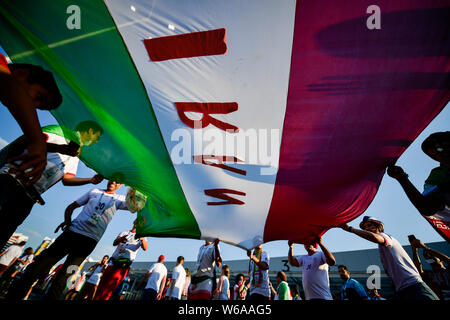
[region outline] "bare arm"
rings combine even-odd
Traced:
[[[432,198],[423,196],[417,189],[410,181],[407,174],[403,170],[400,166],[390,166],[387,170],[388,175],[397,180],[403,189],[408,198],[411,202],[421,214],[425,216],[429,216],[434,214],[442,208],[443,204],[436,200]]]
[[[435,250],[430,248],[427,248],[423,250],[425,250],[429,252],[432,255],[447,263],[448,265],[450,262],[450,258],[444,254],[441,253]]]
[[[68,206],[65,211],[64,218],[64,222],[62,223],[56,228],[55,233],[57,233],[60,228],[64,231],[66,231],[70,226],[72,222],[72,220],[71,218],[74,210],[80,206],[78,203],[74,202]]]
[[[419,272],[419,273],[423,278],[424,272],[421,263],[418,253],[418,251],[417,247],[413,246],[412,247],[412,259],[414,264]]]
[[[0,100],[6,106],[21,128],[26,138],[28,153],[10,161],[21,160],[24,162],[19,166],[19,171],[23,172],[27,169],[33,168],[33,170],[24,174],[27,181],[26,184],[30,185],[36,182],[40,177],[46,166],[47,151],[44,137],[40,125],[33,101],[29,94],[17,80],[4,68],[0,68]]]
[[[358,229],[351,227],[346,224],[342,224],[344,225],[338,226],[340,227],[344,230],[355,234],[362,238],[363,238],[374,243],[382,245],[385,244],[385,239],[380,235],[367,231]]]
[[[160,289],[157,296],[157,300],[160,300],[162,298],[162,294],[166,285],[166,276],[167,278],[166,274],[161,281]]]
[[[98,184],[103,180],[103,176],[98,174],[97,174],[90,178],[79,178],[73,175],[69,174],[65,174],[62,180],[62,183],[66,186],[77,186],[89,184],[89,183],[94,184]]]
[[[119,235],[113,242],[113,246],[117,246],[121,243],[127,242],[126,241],[126,235],[121,237]]]
[[[16,258],[13,259],[8,266],[8,267],[12,266],[15,262],[19,260],[22,261],[22,260],[16,257]]]
[[[147,272],[144,276],[139,282],[137,286],[138,289],[142,286],[143,282],[147,279],[150,274],[150,272]]]
[[[168,290],[167,296],[168,296],[170,300],[171,298],[172,293],[173,291],[174,286],[175,288],[176,280],[178,279],[172,279],[172,281]]]
[[[223,277],[221,276],[219,280],[219,283],[215,291],[215,293],[218,292],[220,293],[222,291],[223,285]]]
[[[247,254],[252,261],[262,270],[268,270],[269,268],[268,264],[266,262],[262,261],[252,254],[251,250],[247,250]]]
[[[141,247],[145,252],[148,248],[148,243],[145,237],[144,238],[140,238],[141,242]]]
[[[427,252],[431,255],[440,259],[440,260],[445,262],[448,263],[450,262],[450,258],[444,254],[441,253],[433,249],[426,247],[426,246],[422,241],[418,239],[413,239],[415,240],[410,241],[412,247],[418,248],[422,248],[423,250]]]
[[[298,267],[300,266],[297,259],[293,256],[293,248],[294,244],[293,241],[288,241],[289,248],[288,255],[288,261],[291,266],[295,266]]]
[[[326,263],[330,266],[334,266],[336,264],[336,260],[332,253],[323,245],[321,237],[319,237],[317,242],[321,248],[321,249],[324,254],[326,259]]]
[[[271,282],[269,280],[269,285],[271,292],[272,295],[276,295],[277,293],[277,292],[274,288]]]

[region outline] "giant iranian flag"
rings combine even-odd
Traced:
[[[291,0],[180,0],[146,1],[141,0],[25,1],[2,0],[0,4],[0,44],[13,62],[40,64],[54,72],[64,98],[62,106],[52,112],[60,124],[72,129],[85,120],[97,121],[105,130],[99,142],[83,149],[81,159],[90,167],[110,179],[116,179],[146,194],[148,198],[146,206],[139,214],[138,235],[221,240],[244,248],[274,240],[289,239],[304,243],[334,226],[353,220],[364,212],[374,198],[387,165],[393,163],[448,102],[450,65],[449,16],[450,1],[400,0],[295,1]]]

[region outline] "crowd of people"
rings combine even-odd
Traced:
[[[76,177],[78,158],[84,147],[97,143],[104,129],[94,121],[80,122],[73,131],[61,125],[41,127],[35,109],[51,110],[57,108],[63,99],[52,73],[38,66],[26,64],[8,64],[4,56],[0,54],[0,100],[10,111],[23,131],[23,135],[0,151],[0,248],[4,247],[18,226],[23,223],[36,203],[45,205],[41,195],[60,181],[66,186],[97,185],[105,179],[99,173],[89,178]],[[51,284],[46,287],[45,299],[57,300],[64,296],[68,279],[73,275],[68,268],[80,267],[96,247],[117,210],[132,210],[124,196],[115,192],[122,186],[118,176],[108,181],[105,189],[94,188],[68,205],[64,214],[64,221],[55,229],[64,231],[50,247],[34,258],[32,248],[23,249],[26,243],[17,243],[0,253],[1,286],[7,293],[4,299],[17,300],[27,298],[36,284],[43,281]],[[270,299],[287,300],[300,300],[298,289],[289,286],[285,272],[277,272],[275,285],[269,280],[270,258],[260,245],[246,252],[249,258],[248,278],[242,273],[236,277],[234,287],[230,284],[230,267],[222,264],[218,240],[205,242],[199,250],[196,269],[191,271],[183,267],[184,258],[180,255],[169,279],[163,254],[140,281],[144,300],[179,299],[201,299],[266,301]],[[345,224],[338,226],[344,230],[378,245],[381,261],[395,288],[396,298],[407,300],[439,300],[449,290],[448,257],[427,247],[419,240],[410,238],[413,249],[412,259],[395,238],[384,232],[384,223],[372,217],[364,217],[358,229]],[[422,144],[423,153],[439,163],[439,167],[433,169],[425,182],[424,193],[418,191],[400,166],[388,165],[387,174],[398,181],[412,203],[417,209],[446,241],[450,242],[450,131],[431,134]],[[113,244],[117,247],[111,257],[106,256],[91,268],[89,278],[76,295],[79,299],[108,300],[122,290],[129,279],[130,267],[140,249],[147,250],[147,239],[136,237],[136,220],[132,227],[118,235]],[[294,257],[292,240],[288,242],[288,261],[291,266],[302,268],[302,283],[305,300],[333,300],[329,283],[328,269],[338,262],[322,242],[321,237],[304,246],[307,254]],[[339,265],[339,273],[344,282],[338,299],[382,299],[376,289],[367,293],[357,281],[351,278],[347,266]],[[423,270],[418,253],[419,249],[432,262],[433,270]],[[74,210],[81,207],[81,212],[74,220],[72,216]],[[64,263],[55,269],[55,264],[64,258]],[[221,268],[220,277],[216,276],[216,267]]]
[[[235,276],[233,284],[230,279],[231,267],[223,264],[218,240],[213,242],[207,241],[200,247],[195,268],[193,272],[184,266],[184,256],[179,256],[170,274],[165,262],[165,255],[160,255],[158,259],[140,279],[136,278],[136,286],[133,291],[142,293],[136,297],[144,301],[159,300],[247,300],[259,303],[272,300],[385,300],[374,285],[365,287],[351,276],[349,269],[346,265],[338,265],[338,272],[342,282],[339,292],[332,293],[329,276],[329,267],[337,265],[336,259],[323,243],[321,237],[312,243],[303,246],[307,254],[297,256],[293,255],[294,242],[288,240],[288,261],[291,266],[301,268],[301,290],[298,290],[298,279],[292,284],[288,284],[288,275],[282,271],[277,271],[274,284],[269,277],[270,257],[261,244],[247,253],[249,260],[248,274],[239,273]],[[140,249],[147,250],[147,240],[143,238],[135,238],[136,220],[131,229],[119,234],[112,244],[117,247],[110,257],[106,256],[85,271],[78,270],[78,277],[69,287],[67,279],[74,275],[61,273],[65,263],[49,268],[38,274],[34,270],[43,270],[43,262],[33,261],[33,248],[23,249],[25,242],[16,243],[0,253],[0,296],[14,300],[28,297],[36,284],[40,283],[40,293],[44,299],[89,300],[121,300],[129,288],[130,276],[130,267]],[[450,292],[449,257],[433,249],[429,248],[420,240],[413,236],[409,237],[412,250],[412,259],[397,240],[384,232],[384,223],[372,217],[364,217],[359,230],[343,224],[341,228],[346,231],[378,244],[381,260],[387,274],[394,284],[395,296],[389,298],[401,300],[448,300]],[[424,269],[419,258],[419,250],[423,250],[423,255],[431,266],[431,270]],[[43,251],[42,256],[51,257]],[[63,284],[60,279],[66,279]]]

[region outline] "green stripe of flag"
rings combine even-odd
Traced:
[[[33,0],[19,1],[10,0],[0,2],[0,23],[1,33],[0,44],[6,51],[13,62],[36,64],[53,71],[64,98],[62,105],[52,113],[60,124],[72,129],[79,123],[86,120],[94,120],[103,127],[104,132],[97,143],[83,149],[81,158],[85,164],[106,177],[119,179],[124,183],[135,188],[148,196],[147,206],[139,213],[138,235],[143,236],[157,236],[199,238],[201,233],[188,205],[165,146],[154,114],[144,87],[120,35],[104,3],[99,0],[76,1],[81,13],[81,29],[69,29],[65,23],[71,14],[66,11],[75,1]]]

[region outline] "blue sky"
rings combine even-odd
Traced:
[[[384,222],[386,232],[398,239],[401,244],[408,244],[407,235],[413,234],[424,242],[444,241],[416,210],[409,201],[398,183],[385,174],[375,199],[363,215],[349,224],[356,228],[364,215],[374,216]],[[73,187],[65,187],[59,183],[43,194],[46,206],[35,205],[25,222],[16,230],[30,237],[27,245],[35,248],[39,245],[44,237],[54,238],[59,235],[54,233],[55,228],[63,221],[64,211],[69,204],[91,189],[92,185]],[[420,145],[429,134],[438,131],[449,131],[450,117],[450,108],[448,105],[428,126],[403,154],[397,162],[409,175],[411,182],[422,192],[423,181],[427,178],[430,170],[439,165],[421,152]],[[148,237],[149,248],[146,252],[142,251],[138,254],[136,261],[155,261],[160,254],[164,254],[167,261],[175,261],[178,255],[183,255],[188,262],[196,259],[199,246],[204,242],[199,240],[168,238],[158,238]],[[130,228],[136,215],[120,210],[116,214],[103,237],[91,255],[92,259],[99,259],[105,254],[111,255],[114,250],[112,242],[119,233]],[[333,252],[374,248],[376,245],[345,232],[340,229],[331,229],[323,237],[324,244]],[[0,148],[22,135],[22,131],[7,109],[0,103]],[[239,248],[222,243],[221,248],[223,260],[247,259],[246,252]],[[287,256],[287,241],[275,241],[264,245],[265,250],[273,257]],[[58,123],[49,112],[38,111],[41,126]],[[90,177],[96,173],[80,162],[77,175],[81,177]],[[303,246],[297,245],[294,249],[294,254],[304,254]],[[126,188],[122,187],[118,192],[122,194],[126,193]],[[98,187],[104,188],[107,181],[103,181]],[[73,218],[81,211],[79,209],[74,212]],[[0,52],[4,52],[0,47]]]

